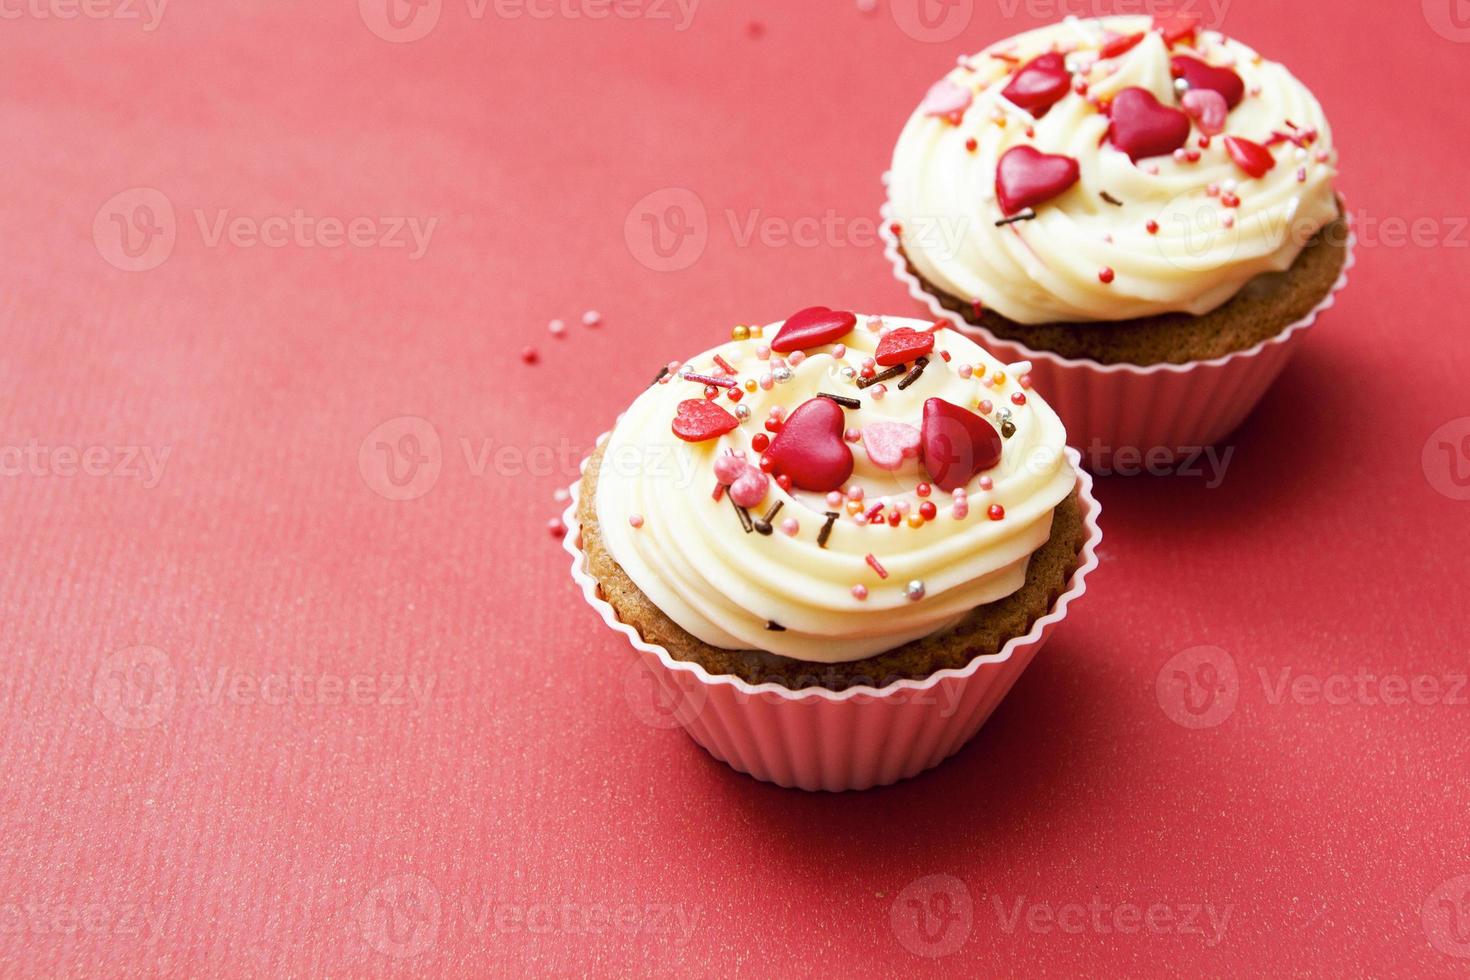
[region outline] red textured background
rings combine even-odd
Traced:
[[[914,310],[884,264],[871,225],[892,140],[915,101],[958,55],[1066,10],[1054,3],[978,3],[959,38],[926,43],[899,29],[914,1],[702,3],[685,31],[652,15],[623,20],[498,15],[448,0],[427,37],[399,45],[375,35],[354,2],[172,2],[154,31],[120,17],[60,19],[68,0],[26,0],[0,24],[5,193],[0,240],[0,773],[0,973],[403,975],[418,973],[893,974],[1463,974],[1470,949],[1470,830],[1470,707],[1447,696],[1467,665],[1469,503],[1447,495],[1470,455],[1438,449],[1437,427],[1469,414],[1463,96],[1470,83],[1470,52],[1443,4],[1234,2],[1222,26],[1297,70],[1329,110],[1362,240],[1352,284],[1245,428],[1218,489],[1197,478],[1103,479],[1105,560],[1074,614],[973,744],[941,768],[903,785],[844,798],[779,790],[733,773],[651,715],[618,643],[579,601],[546,523],[576,458],[665,360],[705,348],[738,320],[769,321],[814,302],[902,314]],[[219,213],[438,220],[427,250],[211,244],[203,230]],[[1274,694],[1282,671],[1317,678],[1368,673],[1441,684],[1433,704],[1325,703]],[[1170,658],[1203,644],[1238,668],[1210,728],[1181,726]],[[113,213],[133,217],[139,187],[157,189],[175,212],[173,253],[147,271],[119,270]],[[684,203],[698,196],[708,245],[688,269],[655,271],[637,202]],[[402,415],[429,462],[411,500],[388,500],[373,429]],[[1230,909],[1224,936],[1110,929],[1114,909],[1124,905]],[[956,917],[927,948],[903,889],[938,874]],[[1072,933],[1039,924],[1069,902],[1111,910]],[[429,692],[419,703],[354,703],[333,684],[396,700],[393,676]],[[157,481],[130,471],[125,446],[169,454]],[[818,223],[816,240],[743,240],[748,221],[800,236]],[[92,475],[54,472],[90,448]],[[1392,231],[1420,219],[1417,243]]]

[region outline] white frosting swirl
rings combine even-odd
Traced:
[[[742,396],[750,417],[728,434],[700,443],[683,442],[670,428],[681,400],[702,398],[703,385],[672,375],[641,394],[618,422],[606,446],[595,501],[602,540],[632,581],[679,626],[707,643],[723,648],[764,650],[811,662],[833,663],[861,659],[944,629],[973,607],[1005,597],[1023,585],[1030,554],[1049,538],[1053,509],[1074,490],[1076,475],[1064,454],[1065,430],[1050,406],[1018,383],[1024,364],[1008,368],[956,331],[939,330],[930,364],[905,391],[890,380],[880,398],[875,385],[862,390],[842,371],[874,355],[882,330],[904,326],[923,331],[928,322],[859,317],[857,327],[845,337],[845,359],[834,357],[837,343],[815,348],[790,369],[791,378]],[[773,479],[756,517],[779,501],[784,504],[774,524],[793,517],[800,525],[796,535],[745,533],[729,499],[713,500],[715,462],[723,453],[743,452],[752,464],[761,456],[751,446],[774,405],[790,412],[820,392],[860,399],[861,408],[844,412],[850,429],[883,420],[920,426],[924,402],[934,396],[974,411],[983,399],[994,403],[988,420],[999,428],[1005,416],[1016,426],[996,466],[972,477],[967,488],[969,515],[957,520],[951,496],[934,487],[929,497],[939,514],[921,526],[857,523],[846,504],[830,508],[825,494],[782,490]],[[929,477],[916,457],[890,473],[871,463],[862,444],[850,444],[856,466],[846,488],[862,487],[864,512],[882,500],[916,514],[924,501],[916,488]],[[778,354],[759,357],[780,324],[751,339],[724,344],[690,360],[680,370],[718,374],[714,357],[720,355],[744,384],[789,363]],[[840,512],[824,548],[817,541],[829,510]],[[909,599],[904,588],[912,579],[924,582],[924,598]],[[885,580],[866,562],[871,553],[889,574]],[[1004,507],[1004,518],[992,521],[987,510],[995,503]],[[854,585],[868,589],[865,599],[854,595]],[[736,408],[722,395],[717,403],[731,411]]]
[[[1171,312],[1204,314],[1225,302],[1256,274],[1287,269],[1313,234],[1337,216],[1331,131],[1316,98],[1280,64],[1264,60],[1249,47],[1209,30],[1169,48],[1146,16],[1071,20],[1003,41],[948,73],[948,80],[974,94],[958,124],[920,108],[908,121],[895,148],[889,183],[891,214],[901,225],[905,253],[921,275],[947,293],[982,304],[1019,323],[1120,320]],[[1231,68],[1244,81],[1246,96],[1229,114],[1223,132],[1200,149],[1196,127],[1185,147],[1199,151],[1198,162],[1161,156],[1134,161],[1105,140],[1110,121],[1088,99],[1107,100],[1129,85],[1145,88],[1165,105],[1178,106],[1170,69],[1171,53]],[[1010,148],[1024,144],[1078,160],[1081,178],[1067,192],[1036,208],[1036,219],[997,227],[1000,211],[994,187],[998,159]],[[1015,67],[1051,50],[1064,52],[1069,70],[1089,83],[1085,97],[1072,90],[1037,120],[1001,96]],[[1222,136],[1233,135],[1261,144],[1291,127],[1316,134],[1307,147],[1284,141],[1269,147],[1277,163],[1260,178],[1251,178],[1228,155]],[[1098,58],[1106,37],[1148,32],[1141,42],[1116,58]],[[1239,206],[1228,208],[1210,186],[1238,195]]]

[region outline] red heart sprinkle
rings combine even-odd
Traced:
[[[1133,86],[1120,90],[1113,99],[1109,111],[1110,121],[1109,137],[1116,147],[1129,155],[1133,161],[1150,157],[1170,154],[1186,142],[1190,131],[1190,121],[1187,115],[1179,109],[1161,104],[1151,92],[1141,87]]]
[[[1259,178],[1274,167],[1276,161],[1268,149],[1250,140],[1233,136],[1225,136],[1224,141],[1227,151],[1236,164],[1251,177]]]
[[[1185,80],[1191,90],[1204,89],[1215,91],[1224,97],[1228,107],[1233,109],[1244,97],[1245,87],[1241,78],[1230,67],[1214,66],[1193,57],[1177,55],[1171,58],[1172,74]]]
[[[1132,49],[1144,38],[1145,33],[1141,32],[1130,35],[1120,35],[1109,33],[1099,52],[1099,58],[1104,59],[1114,58]]]
[[[936,397],[926,400],[923,411],[921,439],[924,464],[933,484],[946,491],[965,486],[976,473],[993,467],[1000,461],[1002,453],[1002,437],[986,419],[968,410]]]
[[[1185,39],[1194,37],[1200,24],[1200,18],[1196,15],[1181,11],[1176,11],[1153,17],[1152,27],[1162,33],[1164,41],[1170,46]]]
[[[1068,189],[1079,179],[1080,172],[1078,162],[1074,159],[1063,155],[1045,154],[1028,145],[1020,145],[1008,150],[998,161],[995,186],[998,199],[1004,214],[1011,215],[1054,198]]]
[[[679,403],[671,427],[677,437],[687,442],[698,443],[720,436],[734,429],[738,424],[738,420],[716,404],[703,399],[687,399]]]
[[[889,366],[905,363],[932,351],[934,347],[934,335],[929,332],[919,332],[907,327],[900,327],[887,334],[880,340],[875,353],[875,360],[878,365]]]
[[[1023,65],[1015,74],[1001,93],[1004,97],[1036,118],[1040,118],[1070,90],[1071,78],[1061,54],[1052,52],[1040,56]]]
[[[771,443],[765,456],[776,476],[788,476],[795,487],[816,492],[827,492],[840,488],[851,475],[854,465],[853,453],[844,440],[845,416],[841,406],[827,398],[817,397],[805,402],[792,411]]]
[[[772,350],[781,353],[803,350],[838,341],[856,326],[856,317],[852,312],[834,311],[822,306],[813,306],[789,316],[770,345]]]

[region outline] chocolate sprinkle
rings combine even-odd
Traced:
[[[663,378],[669,374],[669,370],[667,366],[664,366],[650,383],[650,387],[655,384],[659,383]]]
[[[870,386],[902,375],[908,369],[906,364],[898,364],[890,367],[870,378],[860,379],[856,382],[858,389],[865,389]]]
[[[778,631],[776,632],[786,631],[787,628],[772,620],[768,620],[765,628],[770,631]]]
[[[825,548],[833,527],[834,522],[838,519],[840,513],[834,512],[825,512],[826,521],[817,538],[819,547]]]
[[[1028,210],[1019,214],[998,220],[994,222],[995,227],[999,227],[1023,221],[1034,220],[1037,216],[1034,210]]]
[[[1103,200],[1111,205],[1120,207],[1123,206],[1123,202],[1114,197],[1106,191],[1101,191],[1100,195]]]
[[[1008,439],[1014,435],[1016,431],[1016,428],[1013,422],[1006,420],[1001,423],[1001,433],[1003,437]]]
[[[784,505],[784,501],[778,500],[772,508],[762,517],[753,521],[753,526],[758,533],[768,536],[772,533],[772,521]]]
[[[732,496],[731,501],[743,528],[746,533],[750,533],[755,527],[748,511],[744,508],[735,503]]]
[[[836,403],[845,408],[852,409],[859,409],[861,405],[860,401],[854,398],[818,391],[815,396],[828,399]]]
[[[913,367],[909,372],[897,385],[898,390],[904,390],[914,382],[923,372],[929,362],[927,357],[920,357],[915,360]]]

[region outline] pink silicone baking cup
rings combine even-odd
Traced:
[[[576,511],[580,482],[571,485],[572,500],[563,516],[568,530],[563,544],[572,557],[572,575],[588,603],[607,625],[627,639],[670,703],[678,707],[673,716],[697,743],[736,770],[785,787],[837,791],[887,785],[937,766],[973,737],[1067,613],[1069,605],[1085,593],[1085,578],[1098,564],[1096,552],[1102,536],[1096,520],[1102,508],[1092,495],[1092,478],[1079,467],[1078,494],[1087,537],[1066,590],[1026,634],[1013,638],[995,655],[975,658],[963,668],[942,670],[920,680],[902,680],[881,688],[857,687],[838,692],[813,687],[796,692],[773,683],[753,685],[731,675],[712,675],[699,665],[673,659],[663,647],[645,641],[637,630],[619,620],[612,606],[600,596],[597,582],[587,573]],[[1080,466],[1077,452],[1066,450],[1074,467]]]
[[[1215,445],[1237,428],[1263,397],[1321,313],[1332,305],[1354,262],[1355,239],[1350,214],[1347,254],[1341,273],[1326,297],[1304,317],[1284,328],[1280,333],[1250,348],[1210,360],[1140,366],[1071,359],[1002,339],[943,306],[908,269],[892,225],[889,202],[881,208],[881,232],[895,275],[934,317],[943,318],[1007,363],[1030,361],[1033,386],[1060,416],[1067,429],[1069,443],[1081,448],[1088,466],[1106,465],[1119,450],[1173,459],[1193,449]]]

